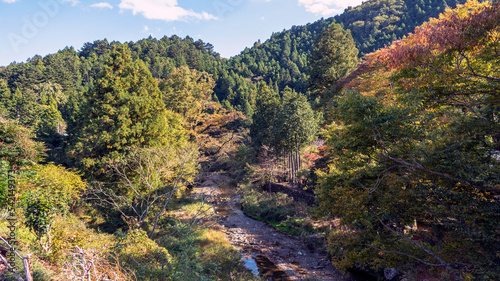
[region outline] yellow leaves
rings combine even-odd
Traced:
[[[80,195],[87,189],[87,184],[81,179],[80,175],[75,172],[70,171],[60,166],[50,164],[46,165],[37,165],[33,168],[34,176],[32,177],[21,180],[19,185],[24,197],[27,194],[41,194],[55,200],[56,206],[61,209],[65,209],[81,196]]]
[[[172,258],[168,251],[164,248],[160,246],[153,240],[149,239],[145,231],[141,229],[136,229],[129,232],[123,242],[124,247],[121,252],[121,254],[125,261],[134,260],[135,264],[140,263],[148,264],[148,266],[153,266],[160,265],[171,262]]]
[[[355,21],[357,22],[353,22],[352,25],[357,28],[361,28],[365,26],[365,22],[363,21]]]
[[[443,13],[439,16],[439,20],[445,20],[454,17],[464,18],[468,17],[471,12],[479,10],[485,7],[491,6],[491,3],[487,1],[483,2],[480,2],[476,0],[470,0],[463,4],[457,4],[456,8],[455,9],[447,8],[446,9],[444,13]]]
[[[489,31],[488,33],[488,37],[489,41],[493,42],[497,44],[500,43],[500,28],[497,28],[497,29]]]

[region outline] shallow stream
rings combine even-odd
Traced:
[[[228,177],[217,175],[210,175],[192,191],[192,195],[202,199],[214,206],[218,224],[224,228],[229,241],[238,249],[244,265],[254,274],[260,276],[265,280],[280,281],[302,280],[312,278],[318,280],[346,280],[343,275],[334,268],[325,253],[309,249],[301,239],[279,231],[262,222],[247,217],[241,209],[240,202],[241,198],[232,180]]]

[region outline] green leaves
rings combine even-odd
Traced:
[[[13,170],[26,166],[31,165],[42,159],[43,144],[33,141],[33,135],[32,131],[17,124],[15,122],[4,120],[0,118],[0,160],[7,161]]]
[[[276,132],[277,131],[276,126],[278,122],[278,114],[281,108],[281,104],[279,95],[268,87],[266,83],[260,83],[258,89],[258,94],[256,102],[256,107],[250,131],[250,135],[255,146],[259,147],[263,145],[270,146],[276,146],[275,141],[277,137]]]
[[[205,72],[200,72],[196,70],[191,70],[187,67],[181,67],[179,68],[175,68],[166,80],[161,82],[160,86],[163,96],[163,100],[167,109],[179,114],[183,117],[186,122],[186,127],[192,131],[197,124],[201,120],[211,98],[215,84],[212,76]]]
[[[487,77],[479,77],[474,74],[497,77],[499,62],[495,59],[486,60],[484,54],[493,54],[491,38],[486,31],[472,35],[477,41],[466,38],[468,28],[481,25],[485,29],[499,29],[495,26],[475,24],[498,14],[499,4],[469,2],[416,30],[417,34],[367,56],[365,62],[353,73],[342,93],[335,101],[336,106],[332,112],[334,123],[329,127],[327,143],[331,151],[330,172],[321,174],[321,185],[318,192],[321,210],[327,214],[340,217],[345,230],[332,233],[330,243],[333,250],[343,249],[344,253],[335,262],[345,268],[353,267],[361,261],[374,267],[398,265],[404,267],[413,267],[416,262],[430,267],[457,268],[453,273],[460,279],[470,273],[478,279],[498,278],[498,264],[495,264],[499,235],[498,230],[499,206],[495,197],[500,191],[500,164],[492,154],[498,151],[498,132],[500,131],[496,98],[498,83]],[[431,40],[442,40],[435,34],[444,34],[464,41],[450,41],[451,47]],[[469,23],[457,31],[453,23],[456,19]],[[339,242],[348,233],[354,233],[350,238]],[[459,30],[464,36],[455,36]],[[428,46],[420,44],[423,39]]]
[[[352,38],[350,31],[345,31],[341,25],[332,22],[321,34],[315,43],[310,60],[309,75],[310,73],[309,87],[312,97],[319,98],[318,107],[328,109],[332,106],[328,104],[336,91],[335,85],[339,79],[344,77],[356,68],[358,60],[358,51]]]
[[[72,145],[71,156],[81,163],[87,163],[88,168],[95,169],[96,162],[91,159],[112,158],[124,153],[130,147],[160,146],[182,140],[182,133],[171,132],[177,130],[179,124],[171,123],[179,120],[167,113],[157,83],[142,61],[132,59],[130,50],[124,45],[116,47],[106,60],[95,86],[88,93],[81,111],[81,120],[77,120],[75,134],[72,138]]]
[[[290,89],[290,88],[286,88],[282,93],[282,105],[277,117],[276,132],[274,132],[274,137],[278,139],[278,148],[284,149],[290,152],[293,148],[300,149],[304,146],[310,144],[314,139],[318,130],[320,118],[320,114],[314,112],[311,107],[305,96]]]
[[[40,193],[30,193],[24,203],[26,204],[25,209],[25,214],[26,220],[25,224],[40,238],[45,234],[49,232],[50,228],[55,216],[56,210],[55,198],[51,196],[44,195]]]
[[[276,153],[284,151],[282,150],[290,151],[301,148],[305,145],[310,143],[316,135],[320,119],[320,115],[314,112],[311,107],[305,96],[288,88],[283,91],[281,100],[278,94],[269,89],[267,85],[264,83],[259,86],[259,93],[256,104],[256,111],[254,115],[250,133],[255,146],[259,147],[265,145],[274,149]]]

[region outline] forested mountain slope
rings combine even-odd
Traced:
[[[264,81],[278,92],[288,86],[297,91],[306,93],[308,84],[308,60],[315,41],[324,29],[334,21],[343,24],[344,28],[350,30],[361,56],[389,44],[396,39],[400,39],[430,17],[435,17],[447,7],[451,7],[466,1],[460,0],[371,0],[357,7],[347,9],[340,15],[301,26],[294,26],[290,29],[275,33],[265,42],[256,42],[251,48],[247,48],[238,55],[228,60],[220,57],[211,44],[190,37],[182,38],[174,36],[158,39],[150,37],[136,42],[128,42],[133,57],[142,59],[155,78],[164,80],[175,67],[185,66],[212,74],[215,81],[214,96],[221,102],[227,100],[226,106],[233,106],[248,115],[255,103],[256,89],[252,82]],[[96,76],[100,58],[112,49],[114,43],[104,39],[85,44],[80,51],[68,48],[45,57],[35,56],[26,63],[17,63],[0,69],[0,78],[6,80],[11,92],[19,88],[23,94],[26,87],[50,82],[59,84],[64,92],[73,91],[92,82],[92,77]]]
[[[334,17],[335,21],[343,24],[345,28],[351,30],[354,39],[360,52],[360,55],[364,55],[390,44],[393,41],[401,38],[409,33],[413,32],[415,28],[432,17],[435,18],[448,7],[453,8],[458,4],[462,4],[466,2],[461,0],[376,0],[374,1],[366,1],[361,5],[354,8],[348,8],[341,14]]]
[[[436,17],[448,7],[454,8],[457,3],[463,4],[465,0],[370,0],[357,7],[347,9],[340,15],[326,19],[321,19],[313,23],[301,26],[294,26],[290,29],[275,33],[269,39],[262,43],[258,42],[252,47],[244,50],[240,55],[234,57],[229,60],[230,68],[242,76],[256,80],[263,80],[281,90],[288,86],[299,92],[305,92],[307,87],[307,74],[308,59],[310,55],[315,41],[324,29],[334,21],[343,24],[344,28],[350,30],[357,47],[361,56],[388,45],[394,40],[402,38],[431,17]]]
[[[44,57],[36,56],[26,62],[0,67],[0,215],[17,218],[19,250],[32,254],[33,280],[73,280],[64,276],[88,275],[76,272],[90,258],[100,262],[93,274],[121,280],[256,280],[241,265],[241,258],[224,236],[235,233],[212,224],[215,213],[225,213],[203,197],[193,198],[188,191],[194,186],[235,190],[238,183],[242,206],[244,212],[303,239],[311,251],[327,249],[336,268],[346,270],[368,270],[382,278],[387,268],[396,274],[391,280],[500,280],[500,203],[500,1],[470,1],[416,27],[411,35],[365,56],[360,64],[355,39],[362,54],[401,36],[445,6],[445,2],[399,2],[386,0],[367,2],[335,18],[353,31],[346,30],[332,18],[279,32],[230,59],[221,58],[209,43],[175,36],[124,43],[101,40],[86,44],[78,51],[70,47]],[[318,207],[308,207],[274,188],[276,182],[284,183],[281,190],[313,193]],[[0,221],[0,235],[6,237],[12,228],[6,219]],[[220,192],[218,200],[223,205],[233,193]],[[290,261],[291,253],[300,253],[299,248],[287,248],[285,258]],[[317,269],[325,264],[314,261]]]

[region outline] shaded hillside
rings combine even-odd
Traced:
[[[340,15],[326,19],[321,19],[313,23],[301,26],[294,26],[290,29],[275,33],[263,43],[257,42],[253,47],[245,49],[241,54],[230,59],[229,64],[231,69],[242,76],[256,80],[263,80],[281,90],[288,86],[299,92],[305,92],[307,87],[307,73],[308,59],[315,41],[324,29],[334,21],[343,24],[344,28],[351,30],[351,32],[361,56],[390,44],[393,40],[400,39],[420,25],[431,17],[436,17],[448,7],[455,7],[457,3],[464,3],[464,0],[372,0],[354,8],[349,7]]]
[[[308,58],[310,54],[314,42],[325,28],[334,21],[332,18],[326,20],[322,19],[311,24],[300,26],[294,26],[290,29],[275,33],[264,43],[256,42],[252,48],[247,48],[239,55],[234,57],[229,60],[229,66],[243,76],[258,81],[262,80],[276,88],[282,89],[288,86],[300,92],[304,92],[306,88]]]
[[[256,82],[265,81],[274,92],[280,92],[287,86],[298,92],[306,93],[308,85],[308,61],[315,41],[324,29],[334,21],[341,23],[350,30],[361,55],[368,53],[389,44],[392,40],[401,38],[430,17],[435,17],[448,6],[453,7],[464,0],[405,0],[372,0],[354,8],[349,8],[342,14],[333,18],[321,19],[316,22],[275,33],[265,42],[256,42],[253,47],[244,49],[241,54],[228,60],[220,57],[214,50],[214,46],[201,40],[195,41],[192,37],[181,38],[177,36],[165,37],[158,39],[150,37],[136,42],[128,42],[134,60],[138,58],[144,61],[155,79],[166,79],[175,67],[185,66],[212,74],[216,84],[214,88],[214,98],[229,108],[233,107],[250,116],[255,107]],[[41,92],[49,90],[61,96],[61,112],[65,114],[64,103],[72,93],[84,92],[93,82],[98,73],[104,57],[111,51],[118,42],[109,42],[105,39],[86,44],[78,51],[72,48],[68,48],[44,57],[36,56],[24,63],[16,63],[0,68],[0,79],[4,80],[13,95],[19,89],[19,100],[37,100]],[[23,124],[28,125],[34,120],[27,120]]]
[[[436,17],[448,7],[454,8],[458,4],[462,4],[466,2],[462,0],[377,0],[373,1],[368,1],[354,8],[348,8],[340,15],[334,17],[335,21],[343,24],[345,28],[350,29],[355,40],[361,56],[374,51],[387,45],[396,39],[400,39],[407,34],[414,31],[415,27],[420,25],[432,17]]]

